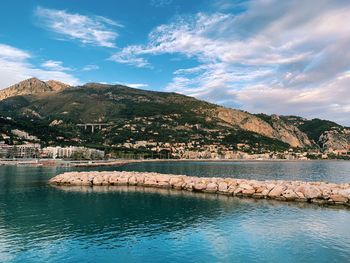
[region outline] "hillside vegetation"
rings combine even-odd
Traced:
[[[297,116],[283,116],[259,114],[255,115],[243,111],[226,108],[190,97],[174,93],[158,92],[135,89],[120,85],[110,85],[91,83],[76,87],[70,87],[61,83],[53,89],[53,83],[30,79],[10,88],[13,96],[8,96],[9,89],[0,91],[0,95],[6,93],[8,97],[0,101],[1,130],[8,133],[12,129],[17,128],[28,132],[40,138],[43,145],[58,144],[78,144],[111,147],[118,144],[142,140],[168,142],[189,142],[194,141],[203,144],[218,144],[231,145],[234,149],[238,143],[243,143],[262,151],[268,151],[285,150],[291,147],[302,148],[317,147],[318,140],[323,133],[340,125],[332,122],[315,119],[309,121]],[[101,123],[106,124],[100,129],[96,129],[94,133],[76,124]],[[52,88],[45,90],[46,85]]]

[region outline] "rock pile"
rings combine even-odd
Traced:
[[[48,182],[55,185],[74,186],[128,185],[148,187],[169,188],[180,190],[203,192],[246,197],[273,199],[283,201],[294,201],[309,202],[323,204],[338,204],[345,205],[350,207],[350,183],[339,184],[323,182],[283,181],[285,180],[268,180],[264,181],[240,179],[229,178],[201,177],[141,172],[111,172],[69,172],[57,175]]]

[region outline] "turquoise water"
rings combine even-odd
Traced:
[[[273,162],[269,161],[242,161],[240,162],[154,162],[136,163],[117,168],[121,170],[140,171],[158,172],[174,174],[180,174],[197,176],[216,177],[229,177],[264,180],[271,179],[292,180],[315,181],[326,181],[338,183],[346,182],[350,182],[350,161],[302,161],[298,162],[292,161],[277,161]]]
[[[304,204],[275,202],[263,200],[237,199],[231,197],[163,190],[158,190],[130,187],[117,187],[111,192],[102,187],[93,189],[55,188],[47,185],[47,180],[53,176],[66,170],[62,168],[39,168],[9,167],[1,166],[0,171],[0,262],[350,262],[350,210]],[[273,163],[196,163],[158,163],[136,164],[111,169],[142,170],[177,173],[207,176],[214,171],[216,176],[227,176],[234,171],[234,177],[250,177],[249,169],[257,177],[264,179],[275,173],[285,179],[303,178],[308,180],[349,181],[349,162]]]

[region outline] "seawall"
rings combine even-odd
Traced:
[[[321,182],[288,181],[284,180],[269,180],[263,181],[231,178],[203,177],[197,177],[181,175],[164,174],[144,172],[125,172],[107,171],[105,172],[67,172],[56,176],[49,180],[49,184],[68,186],[106,186],[111,185],[115,186],[122,185],[127,185],[149,187],[164,188],[189,191],[245,197],[271,199],[282,201],[289,201],[308,202],[321,204],[344,205],[350,207],[350,183],[337,184],[333,183]]]

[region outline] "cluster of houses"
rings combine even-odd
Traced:
[[[163,158],[180,159],[223,159],[230,160],[228,159],[238,160],[242,159],[247,160],[276,159],[299,160],[307,160],[311,154],[320,155],[320,152],[314,152],[304,151],[296,152],[292,149],[282,152],[251,153],[245,152],[251,146],[241,143],[237,144],[235,148],[228,146],[217,144],[202,144],[198,141],[194,141],[186,143],[169,143],[146,141],[137,141],[133,142],[128,142],[112,145],[117,148],[133,150],[146,149],[155,153],[159,153],[163,152]]]
[[[215,143],[207,144],[199,140],[195,140],[188,142],[163,142],[140,140],[141,141],[127,140],[126,142],[110,145],[113,149],[126,150],[130,152],[137,150],[141,150],[155,153],[156,158],[183,159],[276,159],[299,160],[314,159],[318,158],[326,159],[332,156],[346,157],[350,157],[350,144],[344,149],[333,149],[329,148],[325,151],[315,150],[300,150],[290,149],[284,152],[264,151],[260,151],[259,147],[254,147],[244,143],[238,143],[234,146],[230,145],[223,145],[219,143]],[[40,158],[63,159],[78,159],[95,160],[105,158],[105,152],[101,150],[79,146],[69,146],[65,147],[57,146],[53,146],[42,148],[38,138],[20,130],[11,130],[12,134],[21,139],[14,144],[7,144],[3,141],[0,141],[0,158]],[[6,140],[8,135],[4,134],[0,134],[3,139]],[[126,124],[127,128],[133,128],[130,124]]]
[[[36,136],[31,135],[23,130],[15,129],[11,131],[12,135],[16,138],[11,145],[4,142],[12,138],[9,135],[4,133],[0,134],[3,141],[0,141],[0,158],[40,158],[63,159],[79,159],[94,160],[103,159],[105,156],[105,152],[101,150],[90,148],[78,146],[72,146],[64,147],[58,146],[41,148],[40,141]]]
[[[41,158],[64,159],[76,159],[97,160],[105,158],[105,152],[101,150],[91,148],[74,146],[64,147],[57,146],[53,147],[49,147],[41,148],[40,144],[36,143],[30,143],[15,145],[10,145],[0,142],[0,158]]]

